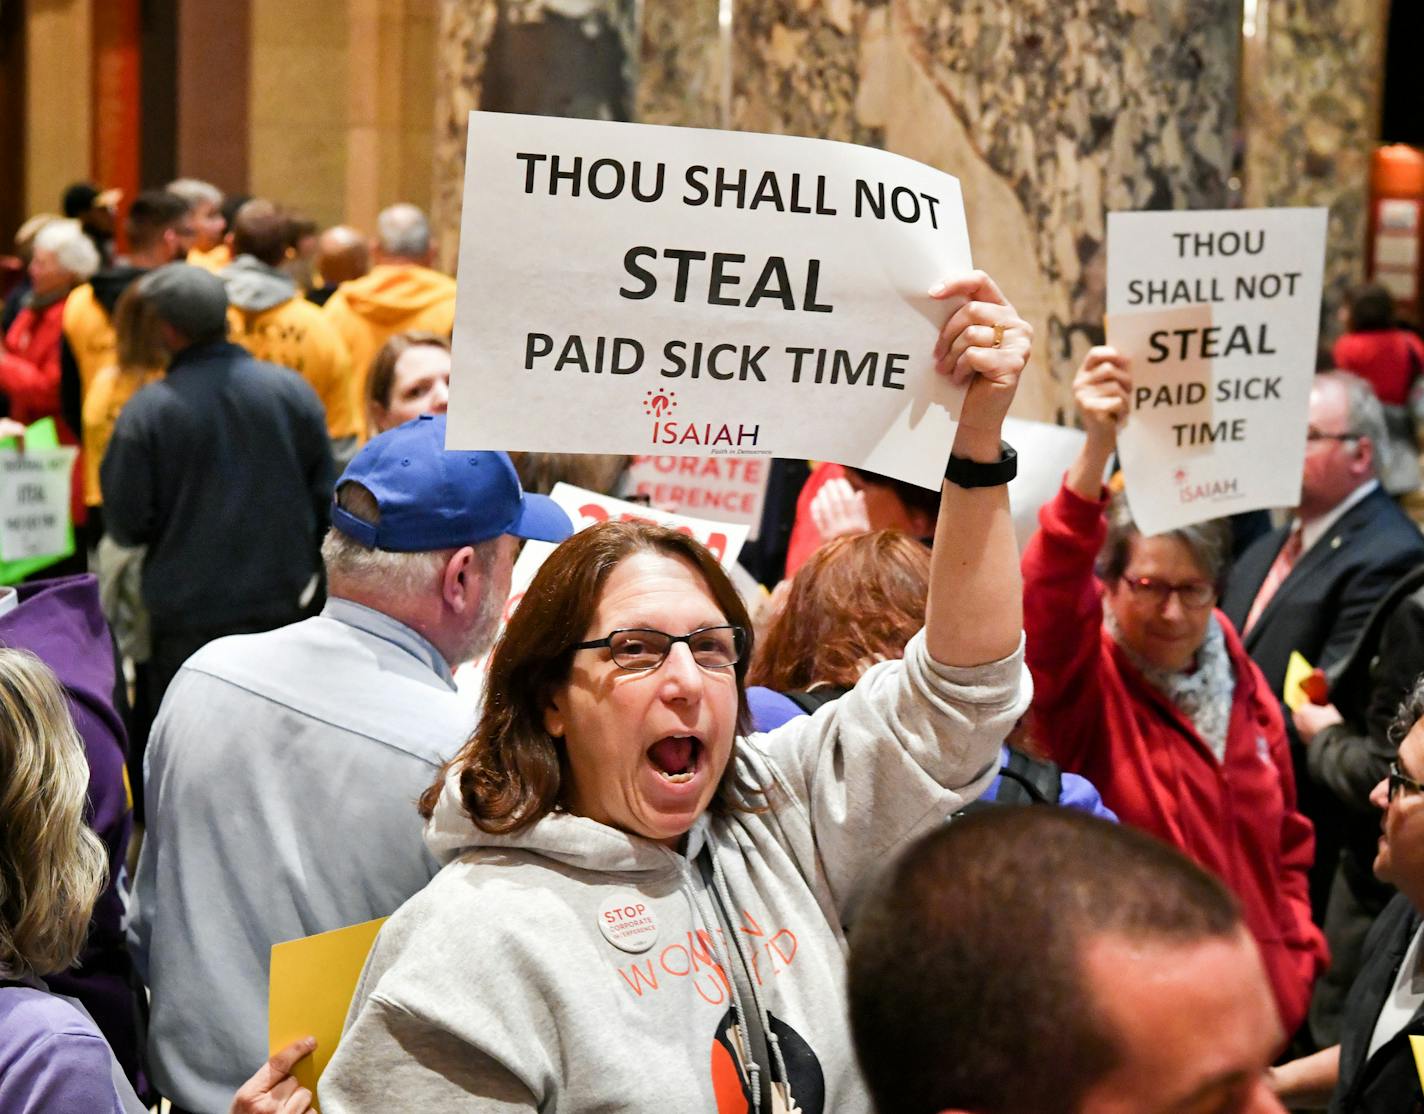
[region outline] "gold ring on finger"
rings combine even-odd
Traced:
[[[996,348],[1001,348],[1004,339],[1006,328],[1004,323],[1000,322],[993,325],[993,341],[991,347]]]

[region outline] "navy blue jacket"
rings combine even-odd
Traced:
[[[298,610],[300,594],[318,568],[320,540],[327,526],[334,476],[323,405],[308,383],[288,370],[254,360],[243,348],[223,340],[189,347],[176,354],[164,379],[141,389],[122,410],[101,467],[106,530],[120,545],[147,546],[142,591],[156,630],[185,633],[266,620],[286,621]]]

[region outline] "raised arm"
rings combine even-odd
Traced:
[[[1101,737],[1106,705],[1101,691],[1102,601],[1094,567],[1106,534],[1105,504],[1102,477],[1116,443],[1117,428],[1127,409],[1130,381],[1126,361],[1113,349],[1100,347],[1090,350],[1074,379],[1075,406],[1088,439],[1067,473],[1063,489],[1039,511],[1040,526],[1028,543],[1024,552],[1026,657],[1034,676],[1036,709],[1054,725],[1040,734],[1053,758],[1073,768],[1082,760],[1082,748]]]
[[[966,488],[945,480],[931,561],[931,580],[926,622],[926,646],[933,660],[948,666],[973,666],[1003,659],[1017,650],[1023,628],[1021,575],[1006,485]],[[937,370],[967,388],[952,455],[971,462],[990,464],[999,461],[1002,426],[1030,352],[1032,331],[988,275],[975,272],[943,283],[931,293],[938,299],[964,300],[943,327],[935,352]]]

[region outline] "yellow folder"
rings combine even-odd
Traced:
[[[336,1048],[355,989],[375,937],[387,918],[381,918],[360,924],[274,945],[271,950],[269,985],[269,1052],[274,1052],[293,1041],[311,1035],[318,1041],[315,1051],[298,1063],[292,1073],[315,1096],[319,1079]]]
[[[1300,685],[1314,673],[1314,667],[1297,651],[1292,651],[1289,659],[1283,686],[1283,701],[1290,710],[1294,711],[1309,702],[1309,698]]]

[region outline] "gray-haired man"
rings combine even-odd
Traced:
[[[152,995],[148,1055],[156,1084],[180,1109],[219,1111],[254,1063],[266,1056],[268,963],[272,944],[388,915],[433,877],[438,867],[423,845],[415,801],[470,734],[476,709],[457,693],[451,670],[487,648],[508,593],[516,537],[558,542],[572,531],[566,515],[546,497],[525,494],[505,453],[444,452],[445,417],[423,416],[366,444],[340,479],[323,550],[330,595],[321,615],[271,632],[224,639],[205,647],[181,668],[154,728],[146,769],[150,819],[135,880],[129,944]]]

